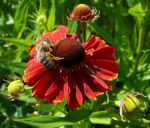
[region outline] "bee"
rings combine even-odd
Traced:
[[[55,68],[54,62],[52,58],[53,58],[53,55],[51,54],[53,50],[54,46],[55,45],[51,44],[49,40],[47,39],[43,40],[42,42],[38,43],[36,47],[37,53],[36,57],[38,61],[44,65],[47,69],[51,70]]]

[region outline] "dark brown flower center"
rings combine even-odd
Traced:
[[[62,58],[63,59],[59,59],[55,61],[57,62],[62,66],[66,68],[69,68],[74,66],[80,64],[80,62],[82,62],[85,56],[85,52],[84,49],[80,43],[81,42],[76,41],[78,40],[73,39],[65,38],[67,39],[60,40],[55,46],[53,51],[53,55],[56,57]]]

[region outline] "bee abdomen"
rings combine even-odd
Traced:
[[[54,69],[54,65],[52,60],[49,56],[48,58],[48,55],[42,52],[41,51],[38,55],[37,53],[37,58],[40,62],[41,63],[47,68],[50,70]]]

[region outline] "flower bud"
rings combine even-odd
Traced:
[[[136,99],[138,98],[132,95],[128,95],[130,96],[127,96],[124,98],[123,105],[124,103],[123,108],[123,113],[128,113],[132,112],[137,108],[140,106],[140,102],[139,99]]]
[[[89,20],[93,20],[98,18],[99,16],[99,12],[96,12],[98,11],[94,8],[95,9],[91,9],[88,5],[84,4],[80,4],[75,7],[70,15],[71,16],[67,19],[74,21],[78,21],[85,22]]]
[[[20,80],[16,80],[12,82],[11,82],[8,87],[8,93],[12,96],[18,96],[24,89],[24,85],[22,81]]]
[[[36,21],[38,24],[42,24],[46,23],[47,17],[46,19],[46,15],[42,14],[38,16],[37,17]]]
[[[141,100],[136,97],[140,95],[145,97],[143,94],[136,92],[133,93],[131,93],[125,96],[123,100],[120,105],[120,114],[122,117],[132,114],[136,114],[134,113],[138,111],[141,106]]]

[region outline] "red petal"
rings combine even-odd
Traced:
[[[45,94],[47,90],[53,81],[53,77],[54,77],[51,73],[51,76],[49,75],[44,76],[37,82],[36,83],[32,90],[33,93],[31,94],[34,96],[36,96],[40,98],[44,98],[45,96]]]
[[[95,95],[96,96],[101,94],[106,90],[103,86],[102,87],[98,81],[96,81],[92,76],[91,78],[91,73],[90,75],[88,71],[86,71],[88,69],[85,69],[85,71],[84,70],[81,74],[80,72],[80,77],[82,77],[82,79],[84,86],[87,85],[85,86],[90,86],[88,87],[90,88],[92,92],[91,93],[89,89],[88,92],[86,92],[86,95],[89,99],[91,96],[92,99],[96,99]],[[88,89],[88,88],[84,88],[84,89]]]
[[[92,50],[96,49],[94,50],[99,49],[105,46],[105,41],[100,39],[100,38],[93,35],[92,35],[89,41],[83,45],[83,46],[85,50],[89,50],[94,51]]]
[[[45,97],[48,102],[53,103],[55,102],[53,101],[57,102],[58,99],[59,100],[59,102],[62,97],[62,94],[60,94],[60,91],[63,91],[63,87],[64,83],[63,76],[60,75],[62,74],[57,74],[57,76],[54,80],[54,81],[50,86],[46,92]],[[57,96],[59,98],[57,99]],[[64,99],[64,94],[63,97]]]
[[[60,91],[57,97],[53,102],[56,103],[61,102],[65,97],[63,90],[60,90]]]
[[[64,89],[63,87],[65,97],[68,97],[70,93],[70,88],[67,80],[65,80],[64,85]]]
[[[40,42],[45,39],[51,40],[49,41],[54,44],[58,41],[66,37],[67,29],[67,27],[65,26],[59,26],[55,31],[51,32],[44,33],[39,39],[38,42]]]
[[[52,73],[39,62],[35,59],[32,59],[28,62],[27,67],[24,74],[24,82],[30,85],[34,85],[35,83],[41,79],[41,77],[47,74],[48,74]]]
[[[57,84],[56,83],[56,79],[50,86],[46,92],[45,97],[48,102],[53,103],[53,100],[55,100],[59,92],[59,89]]]
[[[117,78],[118,74],[119,73],[115,73],[109,70],[101,68],[95,68],[96,73],[98,76],[104,80],[107,80],[112,81],[112,80]]]
[[[93,51],[91,56],[89,53],[88,58],[91,59],[100,59],[111,60],[115,60],[115,54],[114,56],[115,52],[115,49],[113,47],[109,46],[106,46],[102,48],[94,51]],[[88,54],[88,51],[87,52]]]
[[[36,45],[31,45],[29,50],[29,54],[31,58],[35,56],[37,53],[36,49]]]
[[[92,99],[96,100],[96,96],[94,92],[93,92],[89,86],[89,84],[88,86],[85,82],[83,83],[84,87],[84,91],[86,96],[90,99]]]
[[[70,38],[75,39],[80,42],[80,41],[77,34],[71,33],[72,34],[67,34],[67,38]]]
[[[106,69],[115,73],[119,72],[118,71],[118,67],[116,63],[114,62],[116,61],[112,61],[103,59],[98,59],[94,60],[90,59],[89,61],[88,59],[89,63],[92,63],[90,64],[94,67]]]
[[[79,105],[81,106],[83,102],[83,99],[82,94],[79,88],[78,87],[77,85],[76,87],[76,97]]]
[[[109,87],[105,82],[98,77],[94,75],[91,75],[103,88],[108,89]]]
[[[67,104],[70,108],[75,110],[76,108],[80,107],[78,100],[77,102],[76,91],[76,83],[74,82],[74,78],[72,74],[71,73],[68,77],[68,82],[70,89],[70,95],[69,95]]]

